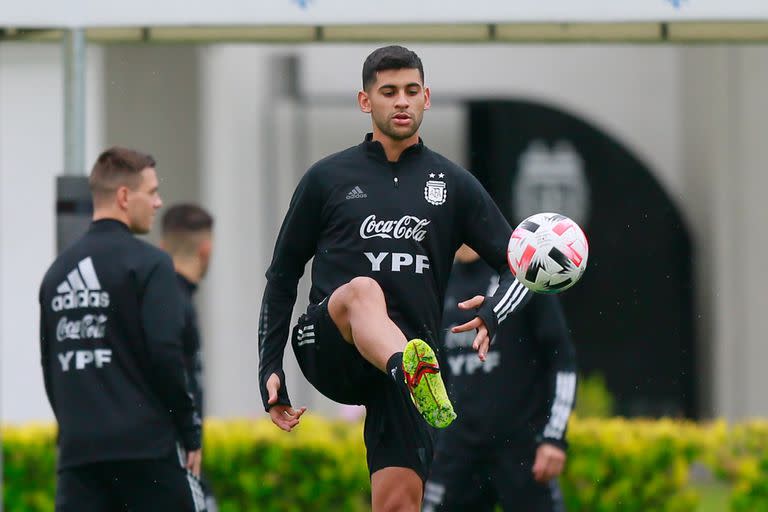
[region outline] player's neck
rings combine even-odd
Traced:
[[[469,264],[479,260],[481,258],[476,254],[467,256],[465,255],[459,255],[457,254],[455,258],[456,261],[463,264]]]
[[[127,213],[123,211],[118,208],[109,207],[105,207],[95,207],[92,220],[97,221],[101,220],[108,219],[116,220],[123,223],[130,227],[130,224]]]
[[[419,141],[419,136],[418,132],[406,139],[394,139],[386,135],[378,130],[374,129],[372,137],[372,140],[377,141],[382,144],[386,157],[389,162],[397,162],[404,150],[411,146],[416,145]]]
[[[455,259],[461,263],[470,263],[479,259],[480,257],[477,252],[476,252],[471,248],[468,245],[464,244],[457,251],[455,255]]]
[[[198,285],[202,278],[202,272],[200,262],[195,259],[187,259],[175,257],[174,256],[173,261],[176,272],[181,275],[190,282]]]

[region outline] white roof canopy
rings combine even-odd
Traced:
[[[53,38],[56,30],[85,27],[90,40],[190,41],[242,40],[297,41],[433,40],[440,41],[593,40],[637,40],[660,41],[702,39],[742,40],[768,39],[768,0],[389,0],[384,4],[373,0],[73,0],[5,0],[0,8],[0,27],[5,37],[22,39]]]

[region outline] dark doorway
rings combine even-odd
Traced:
[[[580,372],[602,374],[615,398],[616,413],[630,416],[695,415],[692,269],[690,237],[679,212],[647,166],[618,141],[586,121],[556,108],[529,101],[469,101],[470,141],[470,168],[489,191],[514,227],[525,216],[545,210],[566,214],[581,224],[590,242],[589,266],[581,282],[561,296],[577,347]]]

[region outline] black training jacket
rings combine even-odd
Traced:
[[[197,286],[182,275],[177,273],[177,282],[181,293],[184,318],[184,326],[182,332],[182,344],[184,356],[184,363],[190,387],[198,413],[203,417],[204,413],[203,367],[201,336],[199,330],[197,314],[193,299]]]
[[[265,409],[267,405],[266,380],[274,372],[281,376],[282,385],[278,403],[290,405],[282,368],[282,361],[299,280],[309,259],[313,258],[309,302],[317,304],[343,284],[358,276],[374,278],[384,291],[390,317],[409,339],[419,337],[434,345],[438,340],[444,293],[455,251],[464,241],[476,250],[501,276],[499,289],[477,312],[493,334],[499,322],[525,302],[528,292],[507,269],[506,252],[511,228],[481,184],[469,172],[423,145],[421,141],[405,150],[397,162],[389,162],[380,143],[372,141],[370,133],[363,143],[319,161],[308,170],[296,188],[277,239],[272,261],[266,273],[267,283],[262,302],[259,333],[260,353],[260,383]]]
[[[488,293],[498,282],[497,274],[480,259],[470,263],[455,263],[447,288],[443,321],[443,334],[439,357],[443,375],[458,416],[457,420],[440,434],[454,441],[448,445],[463,444],[477,448],[485,443],[538,443],[546,441],[564,448],[567,423],[574,403],[576,387],[576,368],[575,351],[558,298],[553,295],[535,294],[523,311],[507,320],[497,331],[485,362],[480,361],[471,346],[475,333],[452,333],[450,329],[471,319],[471,313],[458,309],[457,302],[468,296]]]
[[[47,395],[58,422],[59,467],[67,467],[107,460],[165,457],[178,441],[191,450],[200,447],[200,420],[187,386],[182,357],[181,332],[183,321],[182,303],[170,257],[159,249],[134,237],[123,222],[107,219],[93,222],[86,234],[61,254],[46,272],[39,292],[41,361]]]

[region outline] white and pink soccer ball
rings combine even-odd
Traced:
[[[540,293],[556,293],[564,291],[574,285],[582,276],[587,264],[588,254],[588,242],[581,228],[572,220],[564,215],[553,213],[538,213],[523,220],[513,232],[508,245],[507,255],[510,269],[519,281],[532,291]]]

